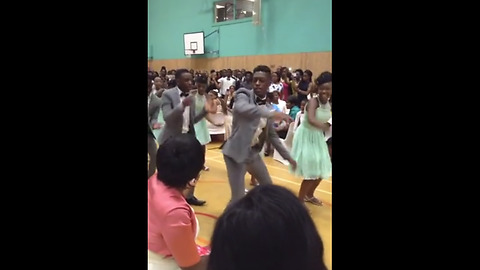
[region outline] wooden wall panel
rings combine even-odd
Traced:
[[[208,71],[212,69],[219,70],[224,68],[239,69],[244,68],[251,71],[256,66],[261,64],[266,65],[274,69],[279,66],[291,67],[293,69],[300,68],[304,70],[309,69],[312,71],[315,77],[324,71],[332,71],[332,56],[331,52],[313,52],[309,53],[284,54],[268,55],[244,56],[212,58],[187,58],[181,59],[153,60],[149,61],[149,67],[153,68],[154,70],[159,71],[162,66],[166,66],[168,70],[172,69],[185,68],[197,70],[206,70]]]

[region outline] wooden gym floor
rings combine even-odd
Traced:
[[[199,199],[208,201],[204,206],[193,206],[200,224],[200,231],[196,242],[201,245],[209,245],[216,219],[224,210],[230,198],[230,189],[227,176],[226,168],[221,151],[218,147],[222,144],[218,142],[213,142],[207,145],[206,158],[206,165],[211,169],[208,171],[202,171],[200,179],[196,187],[195,196]],[[315,191],[315,196],[324,202],[324,206],[316,206],[306,202],[324,245],[324,259],[328,269],[332,270],[332,239],[331,235],[332,229],[332,193],[331,178],[322,181]],[[302,180],[289,173],[288,167],[270,157],[265,157],[264,160],[271,177],[274,184],[286,187],[297,194]],[[248,189],[254,188],[249,185],[251,176],[247,173],[245,177],[245,187]]]
[[[200,231],[197,240],[198,244],[203,245],[209,245],[211,237],[216,219],[222,213],[230,198],[230,189],[227,176],[226,168],[221,151],[219,147],[221,143],[215,142],[207,145],[206,160],[206,165],[211,169],[208,171],[203,171],[196,188],[195,196],[200,199],[208,201],[204,206],[194,206],[195,211],[200,224]],[[324,257],[328,269],[332,269],[331,254],[332,241],[331,237],[332,225],[332,195],[331,178],[322,181],[316,190],[315,196],[324,202],[324,206],[316,206],[309,203],[306,203],[311,212],[311,215],[316,225],[323,242],[325,250]],[[297,194],[302,180],[289,173],[288,167],[270,157],[265,157],[264,160],[274,183],[285,187]],[[245,184],[247,189],[253,188],[250,184],[250,176],[247,172],[245,179]]]

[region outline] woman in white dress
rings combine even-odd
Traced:
[[[222,137],[225,133],[225,125],[224,127],[225,120],[225,116],[223,112],[221,103],[219,97],[218,90],[215,89],[210,91],[209,90],[208,95],[213,99],[216,104],[217,108],[217,112],[213,114],[209,113],[206,115],[207,125],[209,132],[210,135],[222,135]]]

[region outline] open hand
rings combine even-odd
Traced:
[[[286,124],[289,124],[294,120],[287,114],[279,112],[275,112],[273,118],[278,121],[284,121],[288,123]]]
[[[186,107],[191,105],[192,99],[191,101],[191,96],[184,98],[182,102],[183,106]]]
[[[208,94],[206,99],[205,106],[205,110],[209,113],[213,113],[214,115],[217,111],[217,106],[215,100],[210,97]]]

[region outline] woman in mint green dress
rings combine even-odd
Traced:
[[[197,91],[198,91],[195,97],[196,98],[195,103],[195,113],[198,115],[205,106],[206,98],[207,79],[203,77],[197,77],[195,81],[196,81]],[[194,124],[195,134],[198,141],[203,145],[206,153],[206,146],[211,140],[210,134],[207,125],[207,121],[205,117],[198,122]],[[207,171],[210,169],[204,165],[204,170]]]
[[[298,163],[295,172],[290,166],[290,171],[296,175],[304,178],[299,191],[299,198],[302,202],[307,201],[319,206],[323,203],[312,195],[315,189],[323,179],[330,177],[332,167],[327,144],[325,141],[324,132],[331,126],[327,123],[331,116],[330,106],[328,102],[328,93],[325,85],[331,85],[331,76],[329,82],[327,82],[317,79],[317,83],[318,95],[310,99],[306,106],[306,113],[302,122],[296,130],[293,140],[293,144],[291,154],[292,158]]]
[[[156,129],[152,130],[154,135],[157,140],[157,142],[159,142],[161,135],[162,129],[165,123],[163,116],[163,113],[161,109],[159,110],[158,119],[157,124],[158,122],[161,126],[161,128],[160,129]],[[158,90],[156,94],[160,99],[165,89],[160,89],[162,90]]]

